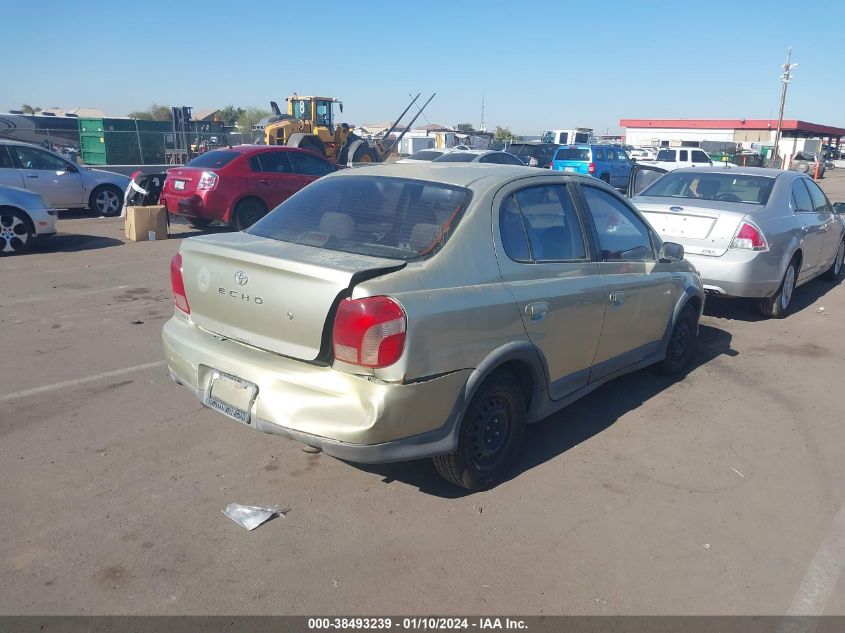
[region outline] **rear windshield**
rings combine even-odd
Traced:
[[[251,234],[278,240],[339,251],[409,261],[424,258],[436,252],[450,236],[470,198],[470,190],[433,182],[389,177],[352,175],[347,177],[330,178],[314,182],[284,202],[247,231]]]
[[[657,154],[657,161],[675,162],[676,158],[675,150],[660,150]]]
[[[675,171],[667,174],[639,194],[643,196],[712,200],[724,202],[766,204],[774,182],[774,178],[754,175],[737,175],[726,173],[679,172]]]
[[[521,144],[511,144],[505,151],[513,155],[520,157],[524,156],[529,157],[533,156],[536,157],[540,155],[544,152],[548,152],[555,145]]]
[[[583,161],[590,161],[590,150],[586,148],[568,148],[559,148],[555,156],[554,160]]]
[[[441,156],[436,158],[434,162],[471,162],[479,156],[475,154],[466,152],[449,152],[451,153],[446,153]]]
[[[189,162],[186,166],[191,167],[209,168],[222,167],[241,155],[239,152],[220,150],[215,150],[200,155]]]
[[[410,159],[424,161],[430,161],[441,156],[445,152],[433,150],[421,150],[409,156]]]

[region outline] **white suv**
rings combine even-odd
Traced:
[[[41,195],[51,207],[59,209],[88,208],[102,215],[118,215],[121,209],[124,193],[130,179],[120,174],[93,169],[75,164],[53,152],[31,144],[8,140],[0,140],[0,184],[29,190]]]

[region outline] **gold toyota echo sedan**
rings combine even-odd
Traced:
[[[290,437],[346,461],[369,463],[432,457],[440,474],[456,485],[475,490],[495,485],[508,471],[528,423],[539,421],[613,378],[657,362],[667,372],[681,372],[693,354],[704,297],[701,281],[677,244],[662,241],[637,210],[612,188],[593,178],[507,165],[418,163],[353,168],[322,178],[294,195],[246,231],[187,238],[170,265],[176,312],[163,328],[163,342],[171,375],[210,407],[258,430]]]

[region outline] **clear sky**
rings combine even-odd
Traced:
[[[845,77],[843,51],[845,0],[702,0],[502,1],[498,0],[314,2],[247,0],[241,2],[43,0],[5,3],[0,28],[5,49],[0,64],[0,111],[26,104],[44,107],[94,106],[115,117],[157,103],[200,107],[265,106],[294,92],[339,97],[345,104],[342,120],[355,124],[382,121],[398,115],[409,100],[408,92],[438,95],[415,125],[428,122],[452,125],[462,122],[480,123],[482,93],[486,93],[486,125],[504,125],[521,134],[536,134],[547,129],[589,125],[599,132],[618,130],[619,118],[776,118],[780,91],[779,74],[789,45],[799,66],[789,90],[786,117],[845,127]]]

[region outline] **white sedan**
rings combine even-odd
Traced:
[[[29,249],[36,237],[48,236],[56,233],[56,219],[57,211],[49,206],[40,195],[20,188],[0,186],[0,255],[19,254]]]
[[[111,172],[93,169],[78,165],[53,152],[32,144],[0,139],[0,185],[4,185],[29,190],[41,195],[51,207],[58,209],[88,208],[102,215],[112,216],[120,213],[125,190],[130,180],[127,176]]]
[[[513,165],[525,166],[525,163],[515,156],[506,152],[491,150],[464,150],[449,152],[433,160],[432,163],[451,162],[458,162]]]

